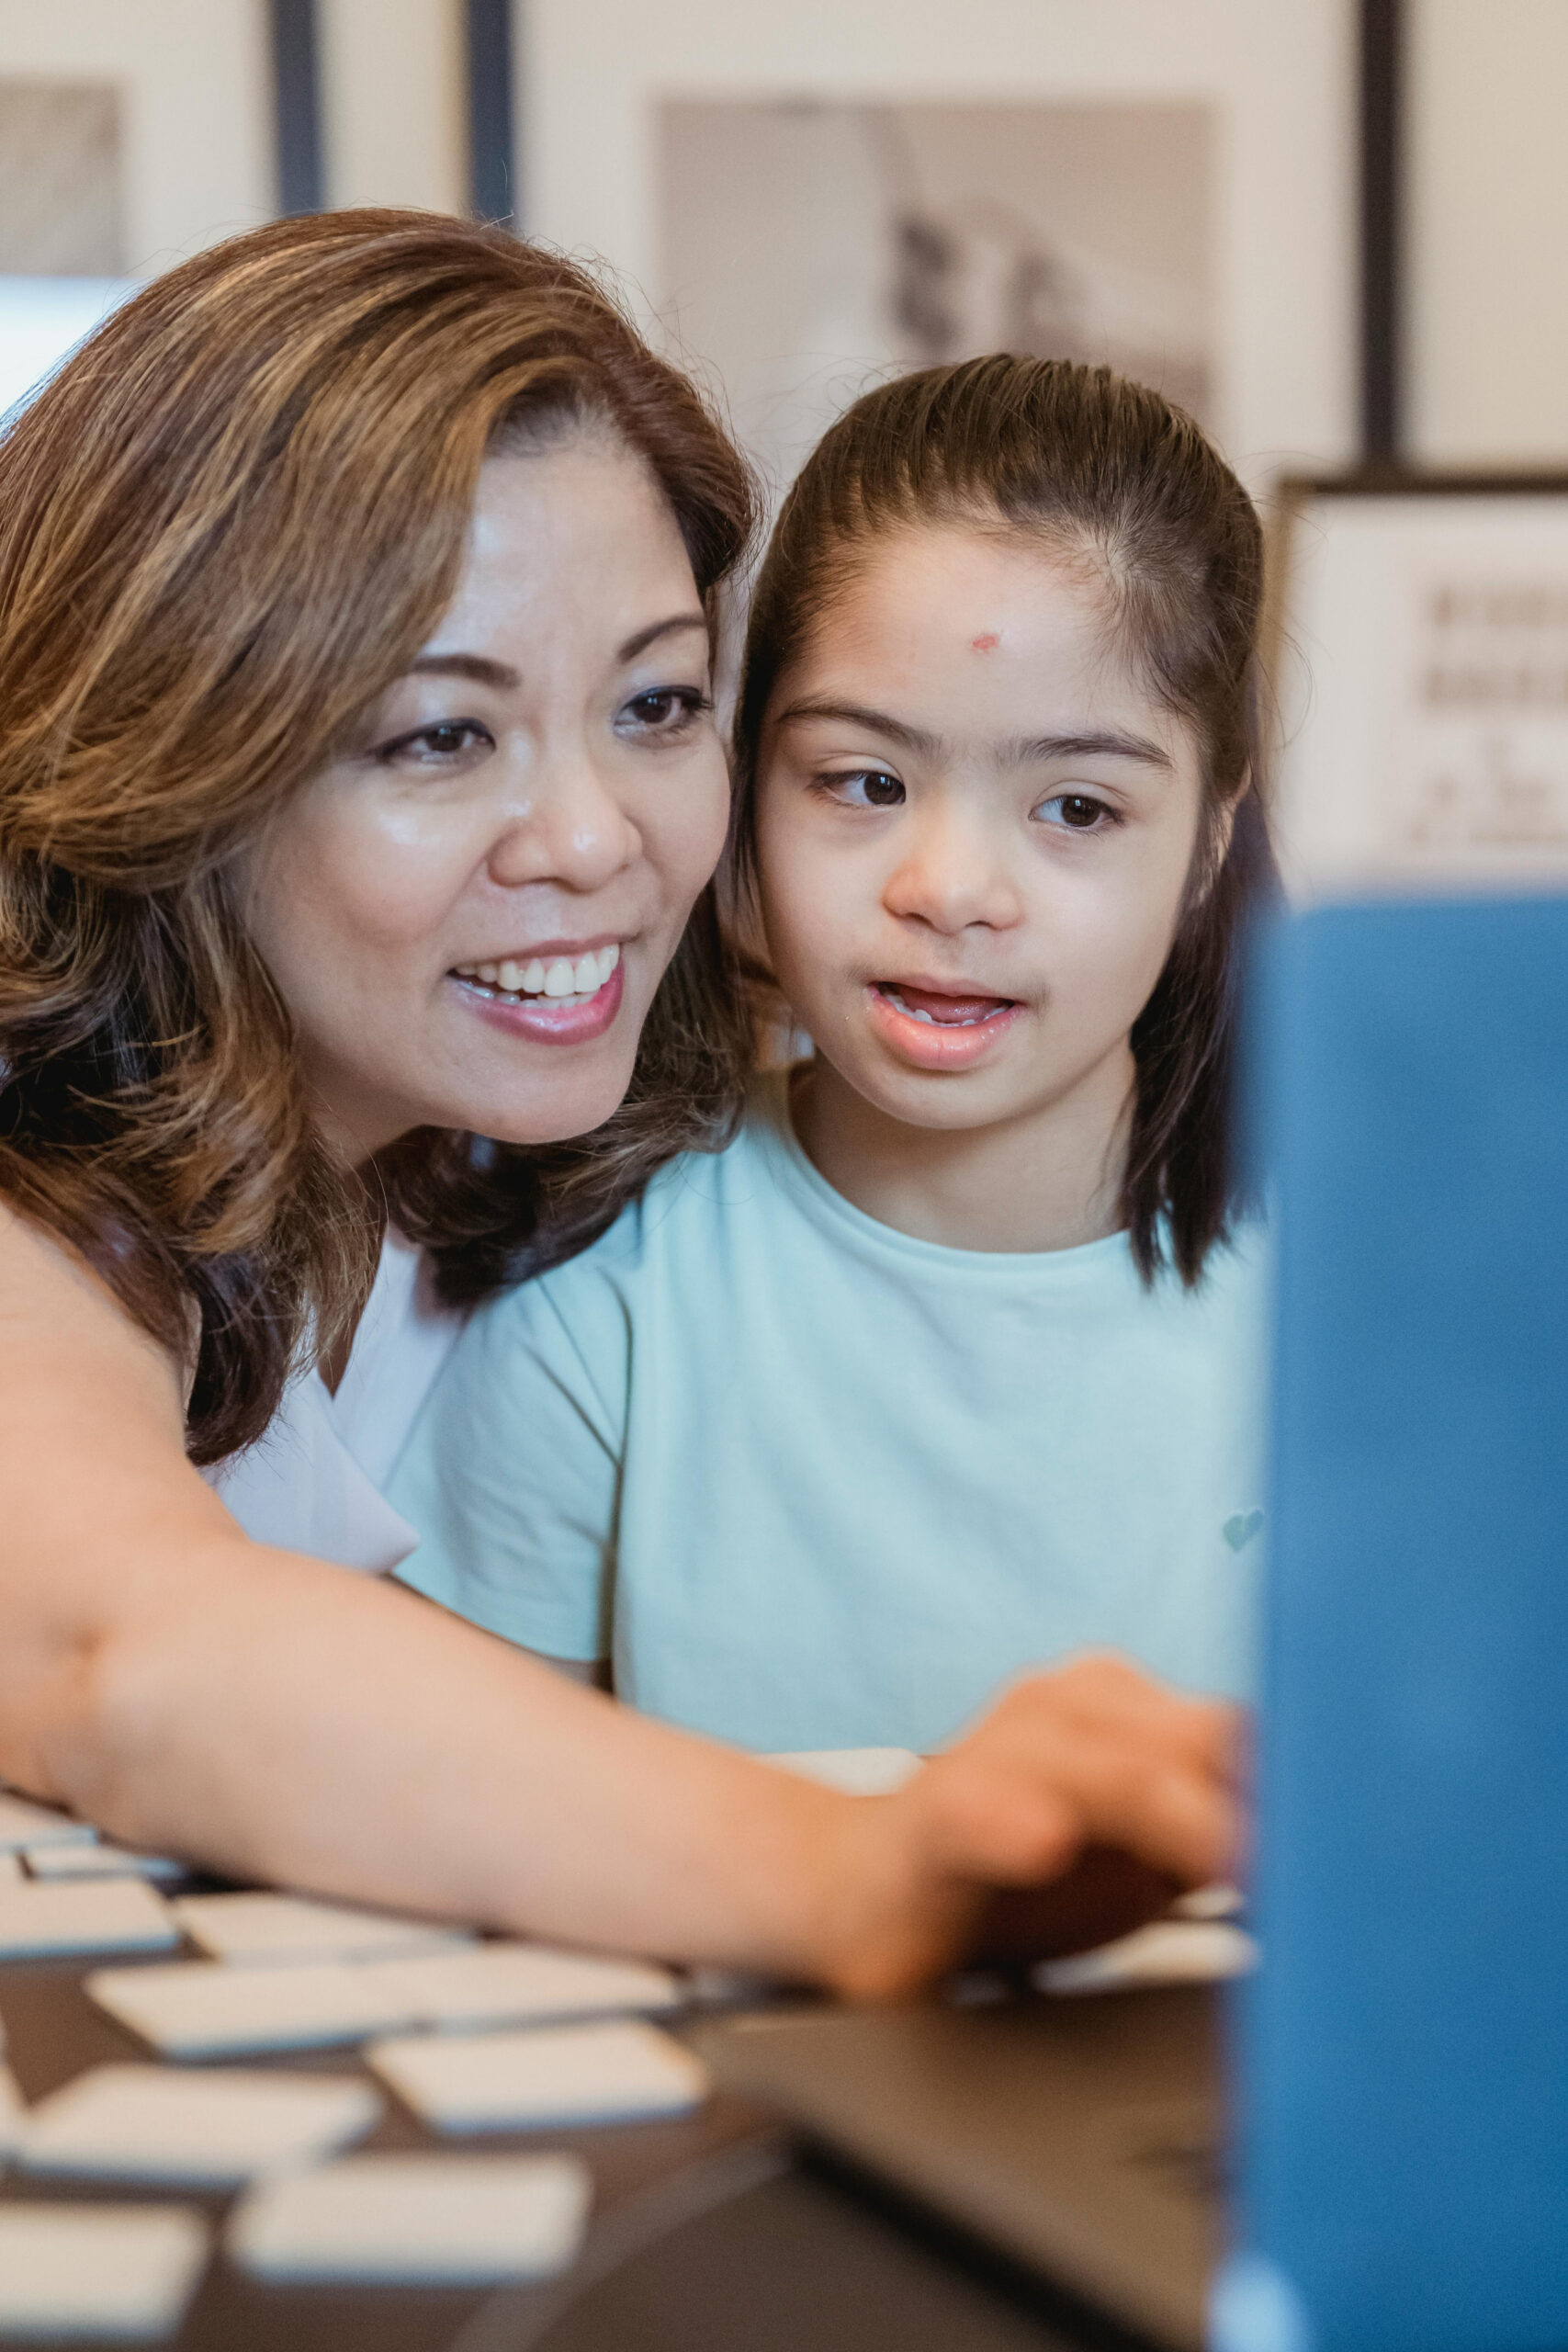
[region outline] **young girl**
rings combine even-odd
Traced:
[[[760,1749],[940,1746],[1007,1675],[1086,1646],[1113,1647],[1183,1686],[1244,1694],[1259,1530],[1260,1247],[1235,1217],[1227,1125],[1237,931],[1272,872],[1254,776],[1253,704],[1261,535],[1248,497],[1189,418],[1106,370],[998,356],[908,377],[866,396],[826,435],[786,502],[757,587],[738,718],[737,884],[761,922],[772,970],[815,1056],[761,1080],[728,1149],[677,1160],[586,1254],[487,1306],[457,1345],[394,1493],[423,1539],[403,1577],[496,1634],[605,1678],[640,1709]]]

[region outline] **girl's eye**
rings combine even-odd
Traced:
[[[887,772],[874,770],[862,770],[839,774],[823,779],[824,787],[833,798],[842,805],[857,808],[885,809],[901,805],[907,797],[901,781]]]
[[[1116,821],[1114,813],[1106,803],[1087,794],[1068,793],[1055,796],[1040,805],[1033,813],[1037,820],[1055,828],[1083,831],[1100,830]]]
[[[479,721],[466,719],[434,723],[384,745],[376,756],[383,763],[440,769],[457,765],[475,746],[494,749],[493,736]]]
[[[712,708],[711,699],[697,687],[669,687],[651,690],[637,696],[625,707],[635,725],[649,733],[671,735],[682,732],[697,717]]]

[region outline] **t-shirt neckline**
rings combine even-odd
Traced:
[[[909,1235],[859,1208],[834,1187],[811,1160],[795,1130],[790,1103],[791,1068],[763,1072],[755,1088],[749,1109],[750,1121],[781,1183],[808,1210],[842,1225],[864,1243],[926,1267],[961,1272],[970,1280],[1015,1282],[1022,1275],[1066,1280],[1115,1262],[1134,1268],[1125,1231],[1055,1250],[1021,1251],[971,1250]]]

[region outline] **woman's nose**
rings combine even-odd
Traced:
[[[503,888],[548,881],[583,896],[597,891],[642,854],[641,834],[585,751],[534,769],[525,796],[513,798],[488,856],[491,877]]]
[[[904,853],[884,889],[884,904],[894,916],[923,922],[937,932],[952,934],[976,924],[1003,930],[1021,920],[1022,903],[1007,855],[1007,846],[984,825],[934,813],[921,820],[906,839]]]

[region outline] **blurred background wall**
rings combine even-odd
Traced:
[[[863,372],[1016,321],[1025,280],[1039,328],[1124,350],[1150,321],[1170,337],[1171,370],[1200,369],[1205,415],[1255,481],[1291,462],[1339,463],[1356,455],[1355,8],[1351,0],[517,0],[513,27],[517,216],[527,232],[607,257],[680,348],[711,370],[752,367],[772,275],[811,278],[813,350],[773,352],[750,428],[785,467],[796,436]],[[1568,79],[1568,0],[1407,0],[1406,453],[1447,464],[1568,463],[1568,148],[1559,119]],[[262,0],[0,0],[0,273],[89,288],[142,276],[277,209],[273,10]],[[470,188],[466,0],[315,0],[322,198],[468,209]],[[1140,274],[1109,232],[1129,153],[1155,175],[1145,202],[1185,221],[1185,243]],[[1029,107],[1058,158],[1097,137],[1098,194],[1073,218],[1031,169]],[[874,329],[854,277],[852,204],[886,213],[886,318]],[[804,412],[780,410],[780,382],[793,366],[809,392]],[[958,187],[967,154],[1003,177],[985,189]]]

